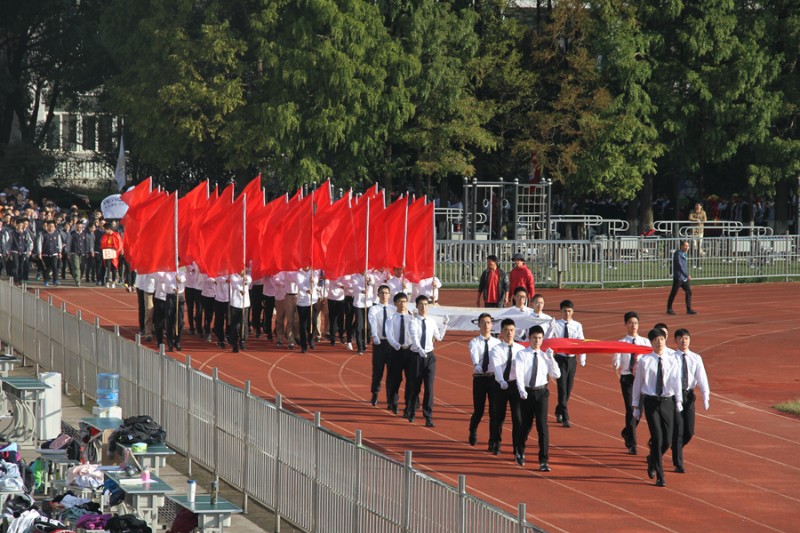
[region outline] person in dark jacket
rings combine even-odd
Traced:
[[[54,221],[50,220],[45,223],[45,230],[38,235],[37,240],[36,252],[42,261],[44,266],[43,270],[44,286],[50,286],[50,276],[52,275],[54,285],[59,285],[59,277],[61,256],[64,246],[60,232],[56,231],[56,226]]]
[[[487,256],[487,267],[482,274],[479,283],[477,302],[477,307],[481,306],[482,299],[486,308],[495,308],[502,307],[508,288],[508,276],[498,266],[498,258],[494,255]]]
[[[74,229],[70,232],[67,244],[67,248],[68,260],[70,272],[77,286],[81,287],[81,275],[86,266],[86,260],[88,248],[87,234],[84,230],[84,223],[80,220],[76,222]]]
[[[671,315],[676,314],[673,308],[673,303],[679,289],[684,289],[687,313],[692,315],[697,313],[692,307],[692,301],[691,278],[688,274],[687,257],[687,252],[689,248],[689,240],[681,240],[680,247],[673,255],[673,283],[667,304],[667,313]]]

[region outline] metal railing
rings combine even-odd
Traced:
[[[190,356],[184,363],[121,337],[117,325],[110,331],[70,313],[35,294],[6,282],[0,282],[0,339],[38,367],[61,373],[65,389],[76,388],[84,405],[87,396],[95,396],[97,373],[112,372],[120,375],[120,405],[125,413],[148,414],[165,428],[170,446],[197,463],[243,493],[245,510],[250,496],[274,512],[278,526],[282,518],[302,529],[315,532],[431,532],[454,533],[479,532],[520,533],[540,530],[526,521],[526,504],[519,504],[517,517],[468,494],[465,475],[459,476],[458,488],[447,485],[412,467],[412,452],[405,452],[404,462],[395,461],[363,445],[360,430],[352,441],[323,428],[319,412],[311,422],[283,409],[280,395],[274,403],[252,395],[249,380],[243,390],[221,381],[215,368],[212,376],[192,369]]]
[[[436,241],[436,274],[445,286],[464,286],[477,287],[480,276],[486,267],[486,257],[494,253],[500,260],[500,267],[507,272],[512,268],[511,258],[514,253],[522,253],[535,277],[537,287],[574,286],[647,285],[669,283],[672,279],[672,257],[682,238],[620,236],[612,237],[603,236],[590,240],[562,241],[526,240],[508,241]],[[689,265],[694,281],[728,280],[735,283],[758,279],[787,280],[800,278],[800,241],[797,235],[773,236],[754,236],[690,238]]]

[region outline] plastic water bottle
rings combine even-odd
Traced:
[[[119,375],[112,373],[101,373],[97,375],[97,403],[99,407],[105,408],[116,407],[119,401]]]
[[[191,480],[187,480],[187,501],[191,503],[195,503],[196,493],[196,488],[197,484],[195,480],[189,479]]]

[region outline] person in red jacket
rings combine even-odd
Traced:
[[[115,288],[116,281],[119,264],[119,258],[122,253],[122,240],[119,233],[115,232],[111,223],[104,223],[104,232],[100,241],[100,245],[102,256],[105,266],[105,283],[106,287]]]
[[[506,294],[505,303],[507,307],[510,302],[511,296],[519,286],[525,288],[529,295],[535,294],[534,277],[531,271],[525,264],[525,260],[522,254],[516,252],[512,258],[515,266],[509,274],[509,290]]]

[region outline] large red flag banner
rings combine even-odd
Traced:
[[[408,228],[405,241],[406,252],[405,257],[405,274],[408,279],[413,282],[432,277],[434,273],[434,236],[433,232],[434,210],[434,202],[426,203],[424,198],[420,198],[409,206],[408,221]]]

